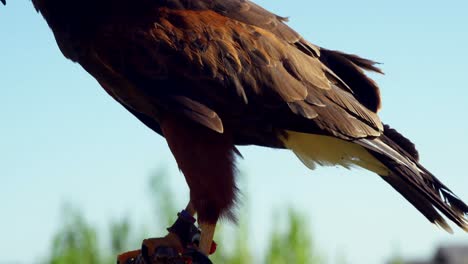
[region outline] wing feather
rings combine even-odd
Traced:
[[[312,55],[297,47],[297,43],[301,38],[284,24],[282,19],[247,1],[221,1],[213,11],[204,9],[200,6],[189,9],[164,7],[155,10],[152,23],[145,27],[129,24],[127,29],[113,32],[111,27],[105,27],[106,32],[99,34],[107,37],[100,39],[94,49],[101,61],[118,73],[133,81],[132,89],[141,90],[131,106],[134,110],[139,111],[139,100],[151,100],[156,104],[163,104],[165,108],[175,110],[182,107],[185,116],[219,132],[223,130],[223,122],[237,118],[240,112],[249,115],[252,120],[267,118],[275,127],[275,116],[286,109],[292,114],[314,123],[302,122],[303,126],[295,126],[296,130],[310,131],[311,126],[319,127],[323,133],[349,139],[380,135],[383,127],[376,113],[360,102],[354,94],[356,82],[351,86],[317,56]],[[365,66],[366,62],[354,58],[356,67]],[[176,100],[166,100],[182,95],[184,104]],[[216,114],[216,118],[211,118],[206,111],[211,111]],[[115,87],[113,93],[119,95],[121,87]],[[305,41],[302,46],[316,50]],[[155,97],[165,98],[166,102],[162,102]],[[359,76],[364,75],[360,69]]]

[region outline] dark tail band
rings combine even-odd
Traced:
[[[380,138],[374,139],[361,139],[356,142],[364,147],[391,171],[388,175],[381,175],[381,177],[404,197],[430,221],[451,233],[454,232],[452,230],[440,213],[441,213],[468,233],[468,206],[459,198],[454,193],[427,170],[416,160],[417,155],[410,154],[401,146],[389,137],[383,134]]]

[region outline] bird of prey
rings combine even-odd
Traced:
[[[382,72],[373,61],[349,54],[318,47],[303,38],[286,24],[286,19],[270,12],[248,0],[31,0],[34,6],[43,16],[54,33],[58,46],[65,57],[79,64],[98,81],[105,91],[143,123],[165,138],[190,189],[190,201],[182,213],[186,219],[196,215],[201,232],[198,248],[204,255],[210,252],[216,224],[221,217],[235,218],[232,209],[236,201],[235,160],[240,154],[236,146],[253,145],[292,150],[310,169],[320,165],[358,166],[376,173],[404,197],[431,222],[451,232],[446,218],[468,232],[468,206],[417,161],[419,156],[414,144],[395,130],[381,122],[377,113],[382,103],[378,85],[366,75],[365,71]],[[168,245],[181,251],[185,240],[178,235],[180,222],[176,222],[166,237],[143,240],[144,254],[151,254],[158,247]]]

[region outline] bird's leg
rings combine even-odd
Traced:
[[[175,158],[179,168],[183,173],[190,189],[190,199],[200,224],[201,232],[199,244],[199,248],[202,252],[197,253],[208,255],[212,252],[213,238],[216,224],[219,218],[223,216],[229,217],[233,216],[231,210],[235,202],[237,189],[235,182],[235,157],[236,153],[232,135],[227,128],[222,134],[212,130],[200,124],[187,119],[183,116],[179,116],[171,113],[165,113],[164,117],[160,120],[161,129],[171,151]]]
[[[199,226],[201,230],[201,235],[199,245],[199,250],[206,255],[209,255],[213,253],[215,249],[213,246],[214,245],[213,239],[215,231],[216,224],[200,222]]]
[[[189,201],[189,202],[186,207],[185,210],[186,211],[187,211],[193,218],[196,213],[196,211],[193,205],[192,201]]]

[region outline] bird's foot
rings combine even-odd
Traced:
[[[186,264],[186,262],[182,255],[183,252],[185,251],[179,238],[174,233],[168,233],[165,237],[144,239],[141,250],[136,250],[128,252],[122,254],[117,257],[117,264]]]
[[[164,237],[145,239],[142,244],[142,249],[128,252],[119,255],[117,260],[117,264],[184,264],[186,263],[182,256],[184,249],[180,240],[175,234],[170,233]]]
[[[154,255],[149,258],[148,260],[142,255],[140,250],[133,251],[125,253],[120,255],[118,259],[117,264],[213,264],[206,255],[199,251],[195,249],[188,249],[181,255],[172,248],[168,247],[159,247],[156,251]]]
[[[202,264],[210,264],[211,262],[206,255],[205,255],[197,250],[200,238],[200,231],[195,225],[195,219],[185,211],[178,214],[178,218],[174,224],[168,229],[169,233],[165,237],[157,238],[145,239],[142,245],[142,249],[121,254],[118,258],[117,263],[120,264]],[[210,254],[214,253],[217,245],[213,242]]]
[[[166,237],[149,239],[144,240],[142,250],[137,250],[124,253],[118,256],[117,264],[212,264],[212,263],[207,256],[194,247],[182,248],[180,241],[174,234],[170,233]]]
[[[149,263],[154,263],[150,261],[155,259],[164,260],[168,260],[180,256],[183,251],[184,251],[184,247],[182,242],[180,238],[174,233],[167,233],[169,234],[162,238],[155,238],[145,239],[142,244],[141,254],[145,260]],[[165,261],[161,263],[166,263]]]

